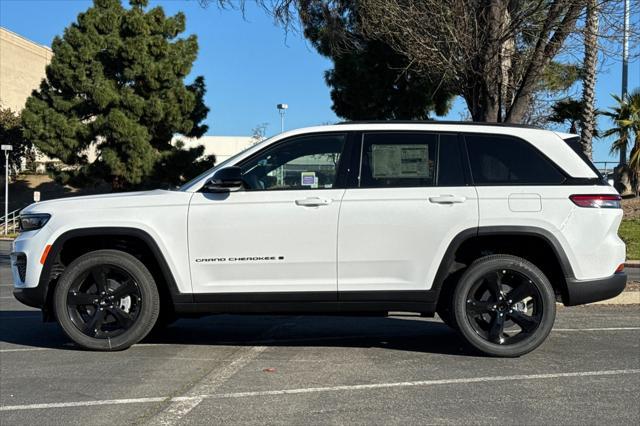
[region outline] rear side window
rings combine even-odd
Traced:
[[[565,141],[570,148],[577,154],[598,177],[600,180],[604,180],[604,178],[600,172],[590,159],[585,155],[582,149],[580,142],[580,137],[576,136],[571,138],[565,139]]]
[[[546,185],[561,184],[566,178],[551,161],[545,157],[535,148],[527,142],[513,137],[500,135],[465,135],[471,168],[473,180],[476,185]]]
[[[359,165],[358,186],[364,188],[403,187],[463,186],[464,180],[459,144],[456,135],[443,135],[432,133],[384,133],[366,133],[363,138],[361,148],[361,161]]]

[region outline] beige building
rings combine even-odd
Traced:
[[[219,136],[205,135],[200,138],[188,138],[180,137],[173,140],[181,140],[187,148],[194,147],[198,145],[204,145],[204,156],[214,154],[216,157],[216,164],[220,163],[224,161],[239,152],[253,145],[258,141],[251,137],[247,136]]]
[[[49,47],[40,45],[27,39],[4,28],[0,27],[0,106],[17,111],[22,110],[26,100],[33,90],[37,88],[45,75],[45,67],[51,60],[53,54]]]
[[[45,67],[51,60],[53,53],[49,47],[40,45],[8,30],[0,26],[0,106],[17,112],[24,108],[25,102],[33,90],[38,88],[45,75]],[[180,138],[188,148],[202,143],[205,147],[205,155],[215,154],[218,163],[223,161],[238,152],[253,144],[255,140],[250,137],[238,136],[207,136],[198,139]],[[36,165],[36,171],[44,172],[46,164],[53,161],[45,156],[37,154]],[[95,150],[88,153],[89,161],[95,160]]]

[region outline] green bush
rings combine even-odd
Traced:
[[[640,219],[627,219],[622,221],[619,232],[620,237],[625,241],[626,245],[627,259],[632,260],[640,260]]]

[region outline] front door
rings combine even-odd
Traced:
[[[300,296],[306,292],[320,293],[330,300],[335,300],[337,288],[336,255],[338,216],[344,190],[337,187],[340,164],[346,134],[327,133],[318,135],[294,137],[269,147],[237,165],[242,168],[245,190],[223,194],[196,192],[190,203],[188,226],[190,259],[193,289],[195,293],[296,293]]]
[[[363,134],[357,151],[361,153],[353,168],[359,169],[356,178],[352,181],[343,198],[339,220],[338,263],[339,298],[344,301],[372,297],[372,292],[392,292],[379,295],[389,300],[405,291],[426,290],[430,289],[439,265],[450,242],[461,231],[478,227],[478,203],[475,189],[465,184],[460,142],[456,134],[442,134],[422,132],[368,132]]]

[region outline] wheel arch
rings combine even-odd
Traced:
[[[147,232],[139,228],[123,227],[93,227],[69,230],[58,236],[51,246],[39,278],[38,287],[42,289],[43,299],[43,309],[46,319],[50,317],[53,290],[58,277],[63,273],[65,265],[62,261],[66,260],[67,264],[78,256],[72,256],[67,259],[61,259],[66,248],[70,248],[69,244],[91,241],[95,237],[99,238],[87,247],[83,247],[76,252],[80,255],[103,248],[114,248],[130,253],[136,249],[142,249],[145,253],[136,253],[143,256],[144,263],[153,275],[165,301],[173,304],[179,302],[183,303],[192,301],[192,295],[180,292],[173,272],[169,266],[164,255],[154,238]],[[126,242],[140,244],[134,247],[126,244]],[[124,244],[120,247],[113,247],[116,242]]]
[[[571,264],[561,244],[553,234],[544,228],[529,226],[488,226],[466,229],[458,234],[453,238],[442,259],[435,277],[432,289],[438,294],[438,303],[439,307],[445,302],[455,286],[459,277],[459,272],[463,270],[474,260],[480,257],[491,254],[514,254],[531,261],[539,267],[548,277],[557,293],[559,299],[566,303],[568,299],[567,281],[575,277]]]

